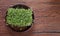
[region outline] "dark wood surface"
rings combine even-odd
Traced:
[[[60,0],[0,0],[0,36],[60,36]],[[16,4],[24,4],[30,7],[34,12],[34,19],[35,17],[34,22],[31,28],[28,30],[24,32],[17,32],[13,31],[8,27],[6,25],[5,18],[7,9],[11,6]]]

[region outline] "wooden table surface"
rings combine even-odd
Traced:
[[[0,0],[0,36],[60,36],[60,0]],[[16,32],[12,30],[8,27],[6,25],[5,18],[7,9],[11,6],[16,4],[24,4],[28,6],[33,10],[34,16],[34,22],[30,29],[24,32]]]

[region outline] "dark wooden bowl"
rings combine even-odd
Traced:
[[[8,25],[7,26],[13,30],[18,32],[22,32],[28,30],[31,27],[33,22],[31,24],[30,26],[25,26],[25,27],[18,27],[18,26],[13,26],[13,27],[7,23]],[[20,8],[24,8],[24,9],[31,9],[27,6],[26,5],[22,5],[22,4],[15,5],[9,8],[15,8],[18,7],[20,9]],[[34,20],[34,14],[32,14],[32,18],[33,20],[32,21]],[[33,13],[33,10],[32,13]],[[7,12],[8,12],[8,11]],[[7,13],[6,13],[7,14]],[[6,15],[7,16],[7,15]]]

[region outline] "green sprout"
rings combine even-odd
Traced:
[[[17,9],[11,8],[9,8],[7,13],[6,20],[6,21],[9,25],[21,27],[26,26],[30,26],[32,23],[32,11],[33,10],[29,9],[20,8],[22,9],[15,8]]]

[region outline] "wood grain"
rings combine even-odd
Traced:
[[[60,0],[0,0],[0,36],[60,36]],[[35,17],[34,22],[31,28],[28,30],[24,32],[16,32],[12,30],[8,27],[6,25],[5,18],[7,9],[11,6],[16,4],[24,4],[30,7],[31,7],[31,8],[34,12],[34,19]]]

